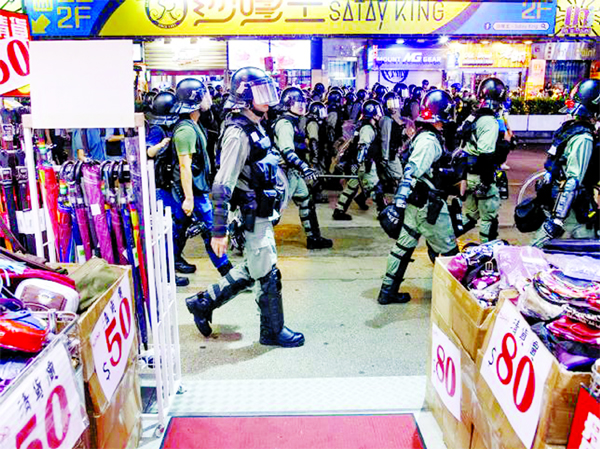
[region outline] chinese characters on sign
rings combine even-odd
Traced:
[[[561,36],[600,36],[600,0],[558,0],[557,8],[556,27],[556,35]]]
[[[127,364],[130,350],[134,340],[136,329],[135,330],[134,309],[129,280],[125,278],[121,282],[113,294],[93,330],[91,336],[91,340],[95,369],[106,399],[110,401],[125,371]]]
[[[520,2],[482,1],[372,0],[359,1],[351,0],[177,0],[166,2],[159,0],[124,0],[120,1],[98,0],[25,0],[33,32],[36,37],[99,36],[230,35],[255,35],[259,36],[316,34],[331,35],[372,34],[430,34],[434,33],[455,34],[550,34],[555,27],[555,4],[538,0]],[[311,25],[306,28],[298,27],[305,24]]]
[[[0,95],[4,95],[12,92],[29,84],[29,41],[30,37],[27,16],[6,11],[0,10]]]
[[[73,447],[86,427],[87,418],[83,408],[83,400],[80,396],[70,358],[63,342],[55,345],[50,352],[36,361],[29,374],[10,393],[9,398],[0,411],[0,447],[8,449],[37,448],[69,449]]]

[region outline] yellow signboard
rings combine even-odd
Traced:
[[[548,35],[554,30],[555,11],[554,4],[534,0],[514,2],[495,1],[417,0],[162,0],[25,0],[34,37],[73,37],[178,36],[226,36],[249,35],[263,36],[282,35],[373,35],[476,34],[537,34]]]
[[[526,98],[533,98],[539,96],[544,87],[545,76],[546,68],[546,60],[536,59],[531,61],[531,63],[526,85]]]
[[[600,0],[558,0],[557,5],[556,27],[555,34],[559,36],[600,36]]]

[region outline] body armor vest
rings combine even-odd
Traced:
[[[207,149],[203,146],[203,141],[208,144],[207,136],[202,128],[190,119],[185,119],[177,122],[173,131],[173,137],[181,127],[186,126],[192,128],[196,134],[196,150],[192,157],[192,165],[191,165],[193,180],[193,186],[195,191],[201,193],[206,193],[210,191],[209,179],[210,175],[210,161]],[[174,165],[173,178],[176,183],[181,184],[181,175],[178,161]],[[176,150],[175,157],[177,157]]]

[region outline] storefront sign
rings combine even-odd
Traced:
[[[159,0],[105,0],[83,1],[25,0],[34,38],[78,37],[175,36],[203,36],[252,35],[261,36],[284,35],[349,35],[410,34],[414,35],[437,34],[493,34],[504,35],[519,34],[547,35],[553,33],[555,18],[555,4],[537,0],[518,2],[491,1],[487,2],[476,1],[378,0],[332,0],[304,1],[290,0],[221,0],[217,1],[185,0],[166,2]]]
[[[430,377],[433,385],[443,402],[448,409],[457,420],[461,422],[461,399],[462,395],[461,356],[461,352],[443,332],[434,324],[432,324],[431,372]]]
[[[531,61],[529,72],[529,74],[526,85],[526,97],[531,98],[536,97],[544,87],[546,67],[546,60],[538,60],[536,59]]]
[[[524,44],[505,44],[500,42],[496,42],[491,44],[480,44],[472,43],[466,44],[454,43],[449,46],[448,57],[448,68],[475,68],[479,67],[502,68],[521,68],[528,67],[531,56],[531,50],[530,45]]]
[[[600,43],[576,42],[550,42],[548,43],[532,44],[532,56],[534,59],[557,60],[571,60],[575,61],[588,60],[600,60]]]
[[[526,448],[531,448],[538,427],[545,384],[553,362],[553,357],[516,308],[510,302],[506,301],[499,312],[485,353],[480,372],[516,433]]]
[[[21,88],[29,84],[29,38],[30,40],[27,16],[7,11],[0,10],[0,95],[4,95]]]
[[[134,317],[135,310],[133,304],[129,280],[126,276],[117,288],[106,306],[91,335],[91,341],[95,368],[105,397],[110,401],[125,371],[131,346],[136,332]]]
[[[379,47],[376,58],[370,50],[368,56],[369,57],[368,66],[382,70],[438,70],[446,68],[446,48],[425,49],[411,48],[398,45],[389,47]]]
[[[265,58],[272,56],[273,66],[271,71],[288,69],[307,70],[311,70],[311,44],[310,40],[275,40],[271,41],[261,40],[230,40],[228,43],[228,66],[230,70],[235,70],[249,66],[265,68]]]
[[[575,412],[572,423],[567,447],[575,449],[591,449],[600,447],[600,400],[591,396],[588,390],[582,386],[579,392]]]
[[[0,447],[7,449],[69,449],[73,447],[86,427],[86,417],[82,398],[79,393],[70,357],[63,343],[59,343],[42,358],[37,360],[27,376],[15,389],[10,391],[10,397],[3,405],[0,415]]]
[[[561,36],[600,36],[600,0],[557,0],[557,6],[556,29],[556,35]]]

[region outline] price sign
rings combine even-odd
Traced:
[[[91,341],[95,368],[105,397],[110,401],[122,377],[126,367],[129,353],[134,339],[135,333],[134,307],[128,278],[124,278],[114,292],[94,328],[92,332]]]
[[[29,63],[29,42],[19,38],[0,39],[0,95],[22,87],[29,84],[29,76],[30,72]]]
[[[8,449],[71,449],[85,429],[87,420],[75,378],[70,357],[63,343],[59,343],[45,356],[36,362],[31,372],[10,394],[10,398],[0,412],[0,447]]]
[[[531,448],[536,432],[540,414],[544,386],[552,365],[553,357],[536,335],[515,307],[507,300],[500,310],[484,357],[480,371],[513,428],[526,448]]]
[[[443,402],[448,409],[457,420],[461,422],[461,398],[462,394],[461,373],[461,355],[460,351],[440,329],[434,324],[432,324],[432,336],[431,367],[432,371],[430,377],[433,385]]]

